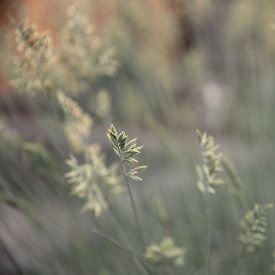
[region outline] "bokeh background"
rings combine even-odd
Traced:
[[[142,160],[149,167],[143,174],[144,182],[133,186],[143,229],[148,243],[157,242],[166,234],[172,235],[187,251],[185,267],[170,274],[206,274],[202,245],[205,238],[205,224],[202,199],[197,189],[195,166],[199,161],[199,148],[196,136],[196,129],[205,130],[213,135],[223,151],[234,163],[243,181],[244,196],[248,207],[252,207],[254,202],[273,202],[275,194],[274,179],[275,96],[274,83],[275,53],[275,2],[271,0],[109,0],[84,0],[77,3],[81,14],[88,17],[103,45],[114,48],[118,69],[114,75],[100,77],[94,81],[86,81],[83,90],[75,98],[82,108],[94,118],[94,124],[89,136],[89,143],[99,143],[106,154],[108,164],[116,159],[106,138],[106,130],[111,122],[144,145]],[[60,50],[61,33],[67,18],[66,11],[73,1],[51,0],[46,1],[28,0],[0,1],[1,42],[0,87],[0,114],[1,118],[0,151],[0,176],[1,190],[12,194],[21,202],[28,217],[15,207],[1,202],[0,215],[0,238],[25,274],[91,274],[106,275],[141,274],[134,264],[133,259],[89,231],[96,224],[105,232],[119,239],[126,238],[133,247],[139,247],[127,194],[122,194],[112,202],[117,223],[108,211],[97,222],[89,214],[80,214],[82,202],[71,196],[63,176],[67,169],[65,161],[70,152],[60,121],[54,114],[51,101],[18,92],[11,84],[11,76],[14,70],[11,60],[15,54],[13,32],[14,28],[25,16],[42,31],[47,31],[52,37],[54,50]],[[242,215],[236,209],[226,188],[211,200],[213,228],[213,244],[211,266],[213,274],[271,274],[273,242],[271,234],[262,252],[246,260],[243,273],[236,266],[238,239],[238,222]],[[19,274],[4,254],[0,254],[0,274]],[[107,104],[110,110],[107,117],[102,117],[98,106],[102,90],[108,91]],[[156,205],[156,201],[161,203],[166,212],[165,219],[161,220]],[[275,225],[271,215],[270,234]],[[83,66],[80,59],[78,66]]]

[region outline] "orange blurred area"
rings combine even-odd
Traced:
[[[17,21],[19,20],[19,15],[26,14],[30,22],[34,22],[40,29],[50,31],[54,37],[54,31],[53,20],[51,20],[51,16],[53,13],[55,6],[53,5],[53,1],[48,1],[26,0],[0,0],[0,23],[1,27],[6,26],[9,22],[10,19]],[[2,94],[6,92],[10,89],[8,82],[4,74],[0,70],[0,93]]]
[[[138,2],[129,2],[129,4],[125,5],[126,9],[124,11],[120,1],[114,0],[103,0],[101,1],[94,0],[85,2],[77,2],[82,3],[81,7],[91,18],[96,27],[98,33],[102,32],[120,20],[126,13],[129,18],[133,16],[131,9],[142,7],[138,16],[151,23],[135,28],[135,36],[142,41],[142,46],[147,48],[158,47],[158,51],[162,52],[162,55],[171,60],[177,60],[178,55],[183,48],[189,48],[192,43],[192,35],[190,35],[190,29],[184,17],[184,11],[182,2],[175,0],[168,1],[164,0],[151,0],[146,1],[142,4]],[[58,40],[58,36],[59,30],[66,17],[66,8],[74,2],[70,0],[2,0],[0,3],[0,23],[2,26],[8,24],[9,16],[17,21],[25,15],[30,23],[35,23],[40,30],[50,32],[54,42]],[[180,32],[179,37],[172,36],[167,23],[168,14],[173,14],[173,20],[177,21],[180,28]],[[0,74],[0,91],[5,91],[8,87],[3,74]]]

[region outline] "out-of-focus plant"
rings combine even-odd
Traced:
[[[72,148],[77,152],[85,150],[85,142],[87,142],[93,123],[93,120],[89,114],[83,112],[78,103],[71,98],[65,95],[63,92],[59,91],[57,95],[58,95],[58,99],[64,113],[64,120],[63,125],[64,131]]]
[[[158,220],[162,223],[167,223],[169,220],[169,216],[165,208],[164,207],[162,200],[160,199],[161,198],[156,196],[152,199],[151,204],[152,210],[153,212],[156,216]]]
[[[186,251],[184,248],[176,246],[173,239],[171,238],[165,238],[159,243],[161,244],[155,244],[149,245],[146,249],[144,256],[148,261],[155,265],[160,266],[183,266],[185,263],[185,255]]]
[[[102,89],[97,93],[96,100],[96,106],[95,108],[97,116],[100,118],[103,123],[109,123],[111,119],[111,114],[112,104],[109,92],[107,90],[103,89]]]
[[[221,185],[225,183],[223,177],[222,179],[221,172],[223,171],[222,160],[222,154],[218,150],[218,146],[215,142],[213,137],[199,131],[196,132],[198,136],[201,149],[202,160],[202,164],[196,167],[197,175],[197,185],[199,189],[202,193],[208,193],[212,194],[216,193],[216,186]]]
[[[6,120],[2,118],[0,118],[0,129],[1,133],[0,142],[0,148],[2,153],[8,153],[6,152],[7,150],[10,154],[12,150],[13,151],[21,144],[22,140],[21,136],[19,134],[16,130],[9,127]]]
[[[38,30],[36,26],[28,23],[25,19],[15,30],[16,51],[13,65],[13,69],[10,73],[11,82],[18,92],[30,97],[30,101],[43,98],[43,104],[55,104],[53,113],[48,111],[47,115],[54,117],[54,122],[61,126],[72,151],[77,153],[77,157],[73,156],[67,161],[70,170],[66,175],[66,179],[71,185],[73,194],[85,200],[83,211],[92,211],[97,218],[107,208],[110,196],[123,191],[120,178],[117,174],[118,167],[115,163],[107,166],[99,145],[88,145],[88,139],[93,122],[93,118],[89,114],[84,112],[78,102],[77,98],[83,90],[87,91],[93,88],[92,84],[101,76],[111,75],[116,71],[117,65],[112,49],[106,49],[99,43],[99,39],[91,34],[92,28],[84,17],[73,8],[69,9],[69,17],[62,32],[62,38],[59,45],[53,49],[49,34]],[[42,175],[49,177],[51,163],[50,158],[40,144],[29,141],[18,147],[22,150],[23,158],[33,165],[40,171],[41,167],[48,172]],[[104,93],[100,98],[100,116],[108,117],[111,103]],[[10,204],[12,203],[11,197],[3,196],[3,201]],[[85,159],[81,163],[76,159],[79,157]],[[59,181],[59,175],[54,180]]]
[[[47,173],[50,171],[53,172],[55,169],[55,163],[51,155],[43,145],[39,143],[26,142],[22,144],[22,154],[23,160],[29,164],[35,169],[40,172]]]
[[[231,191],[232,194],[236,200],[240,205],[243,209],[243,183],[234,165],[231,161],[227,156],[223,155],[222,158],[222,164],[224,171],[228,177],[230,183]]]
[[[58,47],[53,48],[50,35],[46,32],[39,31],[36,25],[28,23],[27,20],[22,21],[16,29],[15,33],[17,54],[14,60],[14,70],[10,73],[11,82],[17,90],[29,94],[49,94],[53,97],[57,91],[61,89],[67,95],[79,95],[83,92],[90,91],[96,80],[103,76],[112,76],[117,70],[118,64],[114,56],[114,50],[103,46],[101,41],[94,33],[94,28],[89,22],[88,18],[79,12],[76,4],[68,8],[68,17],[62,29],[61,39],[58,44]]]
[[[71,188],[71,193],[84,201],[83,211],[91,211],[97,219],[93,222],[100,224],[101,214],[111,205],[108,200],[125,189],[119,176],[117,164],[107,165],[99,145],[91,145],[88,141],[94,118],[82,108],[80,97],[91,91],[100,91],[92,94],[94,104],[91,110],[105,125],[111,121],[111,98],[109,93],[94,85],[101,77],[114,75],[119,63],[114,58],[113,50],[104,48],[95,34],[95,30],[86,17],[74,6],[69,8],[68,18],[62,31],[62,36],[54,52],[48,34],[40,32],[34,26],[24,23],[20,24],[16,31],[17,54],[15,60],[12,81],[15,88],[27,95],[48,95],[43,100],[53,97],[58,100],[58,109],[61,119],[60,125],[73,153],[67,161],[69,170],[65,177]],[[133,122],[146,116],[147,124],[170,150],[172,154],[182,154],[167,128],[182,122],[181,102],[186,102],[193,107],[186,98],[183,91],[187,87],[191,92],[200,88],[201,82],[204,78],[201,68],[204,64],[199,50],[188,52],[183,57],[190,75],[197,75],[182,90],[182,74],[178,72],[177,63],[172,61],[175,50],[172,40],[176,35],[179,28],[161,15],[168,14],[168,1],[117,1],[106,1],[107,5],[116,5],[118,32],[114,35],[118,40],[121,60],[126,76],[140,85],[144,98],[136,95],[138,90],[135,86],[132,94],[128,93],[128,98],[111,95],[117,102],[119,108],[134,112],[132,105],[136,107],[136,114],[131,114]],[[142,273],[151,274],[147,269],[147,263],[157,267],[179,267],[185,264],[185,248],[176,246],[173,238],[164,238],[161,242],[146,246],[141,225],[148,221],[139,220],[130,180],[142,181],[140,174],[147,166],[137,164],[137,158],[141,153],[142,146],[137,145],[136,139],[129,139],[125,132],[119,133],[113,125],[108,131],[108,139],[119,159],[141,240],[144,246],[141,256],[134,248],[128,249],[99,230],[90,230],[110,243],[135,259],[141,266],[145,265]],[[207,134],[198,132],[201,149],[202,161],[197,167],[197,186],[207,200],[210,194],[216,193],[216,187],[224,183],[223,173],[227,173],[232,185],[234,195],[239,198],[243,191],[241,182],[234,168],[219,151],[218,147],[213,138]],[[181,215],[175,214],[179,228],[177,232],[186,232],[188,227],[193,238],[202,242],[207,239],[206,253],[201,256],[201,243],[191,244],[189,261],[197,264],[205,254],[208,262],[201,261],[209,267],[208,273],[212,275],[211,266],[219,262],[218,246],[225,244],[227,238],[223,238],[224,229],[219,232],[215,222],[219,217],[210,212],[210,205],[221,199],[222,191],[211,202],[207,201],[206,209],[209,229],[192,227],[199,219],[188,214],[196,212],[195,207],[187,201],[187,210],[183,206]],[[245,254],[252,254],[262,248],[267,236],[267,211],[271,206],[256,204],[252,210],[248,211],[241,222],[240,240]],[[23,141],[24,158],[39,168],[43,166],[50,172],[51,167],[49,159],[43,148],[37,144]],[[189,3],[194,16],[199,11],[201,16],[195,18],[195,26],[203,27],[204,22],[210,20],[216,8],[213,1],[194,1]],[[161,223],[169,224],[172,219],[159,200],[154,200],[152,204],[154,213]],[[19,199],[9,192],[1,192],[0,200],[8,205],[19,209]],[[13,141],[6,129],[0,125],[3,135],[1,139],[1,152],[4,156],[5,145]],[[200,265],[191,267],[191,273],[204,273]],[[226,218],[227,226],[234,226],[234,220],[229,214]],[[131,239],[127,239],[129,232],[123,238],[128,247],[132,245]],[[115,206],[111,211],[115,218],[119,215]],[[161,13],[155,12],[154,5],[160,5]],[[126,219],[121,223],[125,231],[131,227],[126,227]],[[155,107],[161,115],[156,122]],[[100,270],[112,270],[109,264]],[[222,264],[228,258],[222,254]],[[184,217],[184,224],[179,223],[180,217]],[[190,191],[186,187],[187,198]],[[220,207],[214,211],[224,210]],[[122,73],[122,81],[126,81]],[[158,34],[161,27],[162,35]],[[114,235],[117,228],[113,227]],[[145,110],[150,110],[145,116]],[[14,138],[15,142],[22,142]],[[105,250],[109,257],[110,252]],[[234,257],[238,260],[239,254]]]
[[[60,58],[62,63],[64,64],[72,83],[75,84],[71,87],[77,90],[71,91],[78,94],[89,90],[94,82],[103,75],[107,75],[112,76],[116,72],[118,64],[114,56],[114,48],[107,48],[102,47],[100,39],[95,34],[95,28],[89,22],[88,18],[83,15],[78,9],[76,5],[72,5],[68,10],[68,18],[62,31],[60,45]]]
[[[52,84],[51,73],[51,69],[55,59],[53,53],[51,40],[49,35],[45,32],[40,32],[35,25],[22,21],[16,29],[15,34],[17,50],[17,55],[14,59],[14,70],[11,82],[19,92],[25,92],[31,95],[40,94],[44,94],[50,90]]]
[[[100,152],[100,148],[96,145],[93,145],[86,148],[85,157],[85,163],[79,164],[77,160],[73,155],[67,162],[71,170],[65,175],[72,188],[72,194],[84,199],[85,201],[82,211],[92,211],[97,218],[108,206],[109,195],[120,193],[123,189],[120,178],[118,175],[118,167],[115,163],[109,167],[106,166],[104,155]]]
[[[246,254],[252,254],[257,252],[263,245],[267,238],[267,222],[268,210],[274,206],[271,204],[260,204],[256,203],[252,210],[247,211],[240,224],[241,228],[240,240],[242,247],[242,251]]]

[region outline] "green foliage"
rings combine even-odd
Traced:
[[[240,239],[242,246],[242,251],[246,254],[252,254],[257,252],[263,245],[266,240],[267,236],[267,220],[268,210],[272,208],[272,204],[260,204],[256,203],[253,209],[248,211],[243,218],[240,224],[242,233],[241,231]]]
[[[216,193],[216,186],[224,184],[225,182],[221,175],[222,170],[223,172],[222,159],[222,154],[218,151],[219,147],[215,142],[213,137],[199,131],[197,131],[197,137],[198,135],[199,143],[201,148],[202,164],[196,166],[197,176],[197,185],[199,189],[202,193],[209,193],[213,194]]]
[[[153,264],[159,266],[183,266],[185,263],[185,254],[186,252],[184,248],[176,246],[173,239],[171,238],[165,238],[159,243],[161,244],[153,244],[147,247],[144,255],[145,259],[152,263]]]
[[[96,145],[92,145],[86,149],[85,156],[85,163],[79,164],[76,158],[72,155],[67,161],[68,166],[70,167],[70,171],[65,176],[72,189],[71,193],[76,196],[85,200],[85,203],[81,211],[92,211],[97,218],[103,211],[108,208],[108,200],[110,195],[119,193],[123,190],[119,176],[117,174],[118,167],[115,163],[109,167],[106,166],[104,155],[100,152],[100,148]]]
[[[118,133],[116,129],[112,124],[108,131],[107,135],[108,139],[114,150],[114,151],[119,158],[121,162],[137,163],[139,161],[135,158],[141,153],[143,146],[138,146],[136,142],[136,139],[132,139],[128,141],[128,137],[124,131],[120,133]],[[143,165],[139,166],[137,166],[133,168],[127,172],[127,177],[128,177],[135,181],[142,181],[142,179],[139,175],[139,173],[147,168],[147,166]]]

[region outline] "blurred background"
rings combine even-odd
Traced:
[[[68,171],[66,160],[73,151],[62,127],[63,119],[61,108],[50,98],[40,94],[33,96],[27,85],[18,87],[14,83],[16,67],[12,59],[17,56],[14,29],[25,18],[41,32],[46,31],[51,38],[53,54],[70,68],[70,73],[64,66],[54,65],[49,74],[59,85],[64,93],[68,92],[84,111],[92,117],[93,124],[86,140],[87,144],[99,143],[109,165],[116,159],[106,138],[106,129],[113,123],[143,144],[142,162],[149,166],[143,175],[144,183],[132,184],[146,242],[159,242],[163,236],[172,235],[179,245],[186,247],[186,266],[179,270],[172,270],[170,274],[207,274],[203,257],[203,245],[205,237],[205,220],[201,196],[197,189],[195,165],[199,162],[199,147],[196,136],[196,129],[200,129],[213,135],[223,151],[234,163],[243,181],[243,188],[247,209],[252,207],[255,202],[273,202],[275,195],[274,179],[275,95],[274,85],[275,53],[275,2],[271,0],[102,0],[76,1],[79,13],[74,22],[81,27],[73,37],[82,45],[90,32],[98,38],[93,38],[93,43],[115,52],[111,69],[104,66],[104,72],[95,77],[86,76],[83,68],[89,65],[89,55],[79,54],[66,47],[66,31],[71,26],[67,19],[73,14],[67,12],[73,1],[65,0],[1,0],[0,5],[0,57],[0,168],[1,197],[0,218],[0,274],[92,274],[105,275],[142,274],[130,257],[90,231],[94,225],[123,242],[125,237],[132,247],[140,248],[127,194],[122,194],[112,200],[112,213],[105,211],[97,221],[88,213],[80,213],[82,201],[72,196],[63,175]],[[221,189],[211,201],[213,240],[211,263],[212,274],[271,274],[273,244],[271,234],[262,252],[246,260],[242,273],[237,269],[238,224],[243,213],[237,211],[227,188]],[[81,28],[88,22],[93,30],[81,33]],[[274,231],[275,221],[271,218],[270,234]],[[20,76],[28,78],[33,76],[21,72]]]

